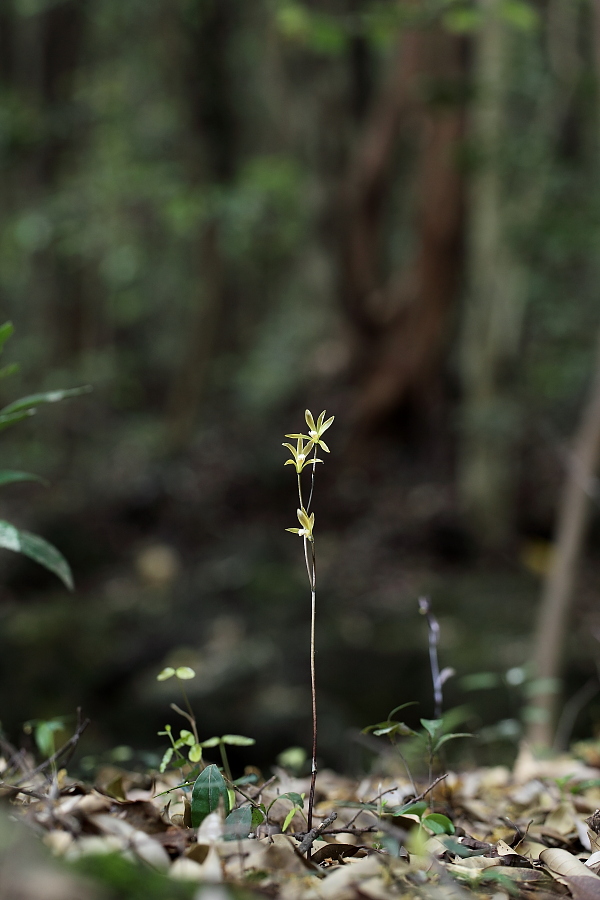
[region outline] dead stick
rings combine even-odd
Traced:
[[[314,842],[323,832],[323,831],[337,819],[337,812],[333,812],[327,817],[326,817],[320,825],[313,828],[307,833],[299,845],[298,850],[301,854],[305,853],[310,854],[310,851]]]
[[[86,718],[78,726],[75,732],[68,741],[45,761],[17,781],[14,786],[18,786],[27,780],[38,774],[58,760],[62,756],[76,746],[82,734],[90,723],[90,719]]]

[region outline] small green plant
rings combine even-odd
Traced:
[[[0,548],[20,553],[27,556],[59,577],[69,590],[73,590],[73,579],[70,567],[63,555],[51,544],[40,536],[17,528],[7,521],[0,520]],[[33,394],[12,402],[0,410],[0,431],[35,414],[39,406],[60,401],[69,397],[77,396],[90,390],[89,386]],[[10,470],[0,470],[0,486],[25,481],[35,481],[46,483],[39,476],[26,472]],[[12,335],[14,330],[11,322],[0,325],[0,355],[6,342]],[[19,367],[14,364],[0,368],[0,380],[17,372]]]
[[[317,447],[329,453],[329,448],[321,437],[334,421],[334,417],[327,418],[324,410],[315,421],[311,411],[305,410],[305,419],[308,429],[308,435],[302,433],[286,434],[286,437],[296,440],[296,446],[286,442],[282,445],[290,450],[292,458],[287,460],[284,465],[292,465],[296,470],[299,507],[296,512],[300,528],[291,528],[285,529],[303,538],[304,554],[311,596],[310,658],[312,711],[312,744],[311,779],[307,819],[309,831],[312,827],[312,821],[317,769],[317,721],[315,655],[316,593],[316,560],[314,530],[315,517],[310,508],[313,496],[316,464],[324,462],[317,458]],[[311,470],[311,479],[309,496],[305,505],[302,484],[302,474],[308,466]]]
[[[226,750],[226,746],[250,746],[255,744],[255,740],[249,737],[233,734],[212,737],[200,742],[196,718],[193,712],[185,687],[185,682],[194,678],[196,674],[192,668],[187,666],[175,668],[167,667],[162,670],[157,677],[157,681],[165,681],[175,676],[181,690],[186,710],[182,709],[173,702],[170,707],[188,721],[192,730],[184,729],[180,730],[178,739],[174,737],[171,725],[166,725],[164,731],[159,732],[159,736],[167,736],[171,745],[165,751],[160,766],[160,773],[164,772],[169,764],[176,768],[180,768],[189,763],[193,765],[201,763],[204,749],[219,747],[225,773],[229,781],[233,783],[231,771]]]

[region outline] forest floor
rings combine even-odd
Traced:
[[[286,900],[390,900],[397,898],[529,898],[543,900],[560,895],[583,900],[600,899],[600,757],[589,756],[587,762],[568,756],[539,761],[523,747],[512,770],[502,766],[447,773],[415,784],[407,777],[366,777],[359,782],[325,770],[318,774],[313,832],[306,838],[307,824],[299,809],[310,782],[276,767],[268,780],[250,775],[235,791],[235,809],[268,809],[268,818],[249,835],[243,812],[238,814],[243,830],[226,826],[222,799],[197,827],[191,827],[191,793],[177,787],[178,773],[140,775],[109,767],[100,770],[92,787],[69,777],[65,769],[52,772],[49,766],[0,786],[4,807],[0,821],[0,900],[228,900],[264,896]]]

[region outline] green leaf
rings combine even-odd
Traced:
[[[229,813],[229,800],[227,788],[224,780],[216,765],[211,764],[200,773],[193,786],[191,802],[191,813],[192,827],[197,828],[206,817],[218,807],[220,801],[222,800],[225,806],[226,813]]]
[[[9,470],[0,470],[0,486],[17,482],[34,481],[47,485],[47,482],[42,478],[34,474],[19,471]]]
[[[293,804],[303,810],[304,804],[304,796],[298,793],[294,792],[286,792],[278,797],[278,799],[289,799]]]
[[[410,701],[402,704],[396,707],[389,713],[388,717],[388,721],[392,721],[394,714],[406,708],[414,705],[418,705],[418,701]]]
[[[223,839],[228,841],[247,838],[252,828],[252,808],[249,806],[244,806],[232,811],[226,818],[225,823]]]
[[[190,667],[186,666],[181,666],[183,667],[178,667],[175,671],[175,675],[178,679],[183,680],[189,680],[194,678],[196,674],[194,670]]]
[[[202,748],[200,744],[194,743],[189,751],[188,756],[189,761],[195,763],[199,762],[202,758]]]
[[[469,733],[452,733],[443,736],[435,745],[434,752],[437,753],[440,747],[445,743],[451,740],[464,737],[473,737],[473,735]]]
[[[255,739],[239,735],[231,734],[226,734],[221,737],[221,741],[225,744],[235,746],[250,746],[256,743]]]
[[[429,734],[431,738],[435,738],[443,724],[443,719],[437,719],[433,720],[421,718],[420,721],[422,725]]]
[[[35,409],[31,409],[18,413],[4,414],[0,414],[0,431],[35,414]]]
[[[304,797],[296,792],[286,792],[286,793],[276,796],[271,802],[268,807],[269,811],[275,803],[279,800],[286,799],[293,803],[294,805],[303,810],[304,804]]]
[[[257,808],[252,808],[252,820],[251,824],[253,829],[255,829],[264,822],[266,817],[262,810]]]
[[[56,732],[64,729],[64,724],[62,720],[50,720],[48,721],[40,721],[36,726],[34,732],[35,741],[41,753],[47,758],[51,756],[55,750],[55,740],[54,736]]]
[[[158,770],[162,773],[164,773],[172,757],[174,752],[173,747],[168,747],[163,756]]]
[[[14,334],[14,328],[13,323],[9,321],[0,326],[0,352],[2,352],[4,345],[9,338]]]
[[[213,737],[200,743],[203,748],[211,748],[217,746],[221,743],[221,738],[217,737]]]
[[[289,810],[286,816],[284,822],[282,826],[282,832],[285,833],[296,813],[298,807],[294,806]]]
[[[0,547],[26,555],[58,576],[69,589],[73,590],[73,579],[69,565],[60,552],[52,545],[41,537],[19,529],[7,522],[0,520]]]
[[[396,722],[388,724],[382,728],[378,728],[373,731],[374,736],[379,736],[389,734],[398,734],[402,736],[415,735],[419,734],[402,722]]]
[[[242,776],[232,782],[234,786],[242,786],[246,784],[254,784],[258,781],[258,776],[254,773],[250,773],[252,774]]]
[[[88,385],[76,388],[37,393],[22,398],[8,405],[0,410],[0,415],[6,415],[35,408],[42,405],[61,401],[65,399],[87,393],[93,389]]]
[[[417,801],[415,802],[410,802],[393,810],[388,810],[394,816],[399,816],[407,814],[412,814],[420,817],[428,807],[427,801]]]
[[[381,736],[392,733],[396,730],[397,722],[392,724],[387,724],[383,727],[375,728],[372,733],[376,736]]]
[[[163,681],[168,679],[172,677],[175,673],[174,667],[165,667],[156,677],[156,681]]]
[[[451,835],[455,833],[455,827],[449,818],[444,815],[436,813],[423,817],[422,824],[435,834],[447,834]]]

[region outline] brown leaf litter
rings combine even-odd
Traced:
[[[39,837],[54,856],[72,862],[89,855],[117,853],[170,877],[206,885],[234,886],[284,900],[395,900],[399,898],[491,898],[499,900],[515,896],[543,900],[559,896],[581,900],[600,900],[600,770],[569,757],[537,762],[528,750],[522,750],[513,771],[501,766],[449,774],[426,793],[427,814],[438,812],[453,822],[454,834],[434,834],[414,812],[392,815],[415,795],[407,778],[364,778],[360,783],[325,770],[318,775],[314,823],[327,825],[312,845],[310,859],[298,851],[308,826],[297,812],[284,835],[281,828],[293,804],[281,794],[308,792],[308,779],[293,778],[280,768],[269,781],[246,786],[236,794],[237,805],[274,802],[267,822],[244,839],[224,840],[224,810],[214,810],[197,830],[189,827],[189,794],[175,787],[177,775],[142,776],[120,771],[100,772],[93,787],[69,778],[64,769],[51,778],[39,770],[16,786],[0,783],[7,818],[20,821]],[[0,853],[0,900],[72,899],[100,897],[97,890],[54,867],[44,876],[45,859],[38,849],[27,848],[33,862],[25,864],[25,850]]]

